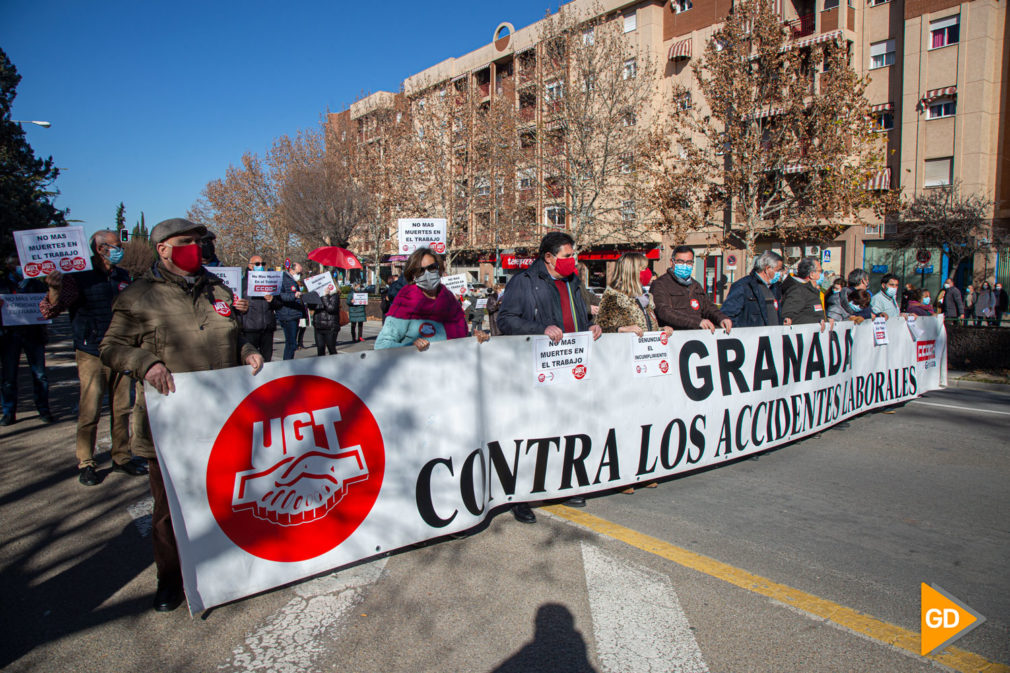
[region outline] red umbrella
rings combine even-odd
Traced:
[[[315,249],[308,254],[309,259],[325,266],[339,267],[345,269],[363,269],[362,264],[353,253],[344,248],[335,246],[326,246]]]

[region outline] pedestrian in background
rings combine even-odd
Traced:
[[[938,308],[942,307],[943,314],[949,319],[954,319],[965,320],[965,305],[960,291],[954,284],[953,279],[948,278],[944,283],[943,297],[937,301]],[[976,314],[977,312],[977,299],[976,301]]]
[[[963,297],[965,308],[965,319],[969,321],[975,317],[975,303],[978,295],[974,291],[974,286],[970,284],[966,286]]]
[[[582,295],[584,301],[589,309],[591,316],[597,316],[601,301],[601,297],[597,295],[589,289],[590,272],[588,266],[584,263],[577,263],[577,270],[579,281],[579,290]]]
[[[353,302],[354,295],[361,292],[361,288],[360,284],[355,284],[351,289],[347,296],[346,302],[351,330],[351,343],[363,341],[363,326],[366,319],[366,305],[355,305]]]
[[[984,319],[987,326],[993,326],[995,322],[996,298],[991,288],[989,281],[983,281],[975,303],[975,326],[980,327]]]
[[[501,302],[501,297],[504,292],[504,285],[499,283],[494,285],[489,294],[486,309],[489,325],[489,331],[492,336],[496,336],[502,334],[497,323],[497,314],[500,308]]]
[[[45,324],[29,325],[10,325],[0,324],[0,408],[2,412],[0,427],[15,424],[18,404],[18,375],[20,356],[23,350],[31,374],[34,405],[40,422],[47,425],[54,422],[49,405],[49,387],[45,361],[45,347],[48,341],[48,332]],[[8,257],[0,281],[0,294],[16,294],[45,293],[48,289],[42,280],[24,278],[17,257]],[[0,308],[4,304],[0,298]]]
[[[266,363],[272,360],[274,336],[276,328],[276,321],[275,312],[281,305],[280,301],[275,295],[269,295],[249,297],[246,302],[247,310],[239,313],[238,320],[241,327],[243,339],[254,346],[261,355]],[[261,255],[254,255],[249,258],[247,267],[248,271],[263,271],[268,270]],[[243,280],[244,287],[248,288],[248,273]]]
[[[750,274],[734,282],[726,299],[721,308],[722,312],[730,319],[735,327],[771,326],[791,324],[791,320],[780,316],[781,302],[781,283],[783,276],[783,257],[772,251],[765,251],[756,257]]]
[[[1000,327],[1003,315],[1010,307],[1010,299],[1001,282],[996,281],[994,292],[996,301],[995,312],[995,326]]]
[[[103,364],[99,357],[99,347],[112,318],[113,302],[131,283],[130,274],[116,266],[122,259],[124,253],[116,233],[107,229],[93,233],[89,242],[92,255],[92,270],[64,275],[54,270],[46,278],[48,290],[39,307],[44,318],[53,319],[65,310],[69,311],[80,389],[76,438],[76,454],[80,483],[91,487],[100,483],[94,452],[103,399],[109,393],[112,470],[135,476],[147,474],[146,467],[133,461],[130,449],[131,380]]]

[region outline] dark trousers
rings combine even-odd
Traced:
[[[159,583],[173,584],[182,587],[181,567],[171,519],[166,490],[158,459],[148,458],[149,477],[150,487],[154,502],[152,518],[152,537],[154,557]]]
[[[317,356],[321,356],[325,354],[327,350],[331,354],[337,354],[337,338],[339,333],[339,329],[332,329],[324,330],[315,328],[315,339],[317,352]]]
[[[261,330],[243,330],[242,333],[243,338],[257,349],[263,357],[265,362],[272,361],[274,333],[274,328]]]
[[[359,339],[363,337],[363,322],[353,322],[353,320],[350,324],[351,330],[351,338],[352,342],[356,342]]]
[[[0,392],[3,414],[14,416],[17,410],[18,392],[18,372],[21,351],[24,351],[32,377],[33,393],[35,408],[39,414],[49,414],[48,380],[45,369],[45,343],[36,336],[29,333],[17,327],[5,328],[0,340],[0,369],[2,369],[2,386]]]
[[[283,353],[283,360],[292,360],[297,349],[297,344],[298,318],[278,321],[284,335],[285,341]]]
[[[298,348],[305,348],[304,343],[304,335],[308,327],[299,326],[297,330],[297,342]]]

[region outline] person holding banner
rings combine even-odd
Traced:
[[[734,326],[741,327],[788,325],[792,322],[790,318],[781,318],[780,313],[781,299],[781,282],[783,274],[783,257],[769,249],[756,257],[750,274],[734,282],[722,307],[722,311],[732,322]]]
[[[124,256],[116,232],[101,229],[91,236],[92,270],[65,274],[55,270],[47,276],[48,293],[38,306],[44,318],[53,319],[66,309],[69,313],[80,386],[79,411],[76,436],[76,453],[80,483],[87,486],[100,484],[94,452],[103,399],[107,392],[109,397],[113,471],[123,472],[132,476],[141,476],[148,473],[143,466],[133,461],[130,449],[131,381],[103,364],[99,357],[99,346],[111,321],[113,302],[131,283],[130,274],[117,266]]]
[[[443,259],[429,248],[418,248],[409,257],[402,277],[409,282],[396,294],[374,346],[375,350],[413,345],[419,351],[427,351],[431,342],[467,337],[467,323],[461,304],[449,289],[440,282],[445,269]],[[478,330],[475,335],[479,344],[490,339],[489,333]]]
[[[48,338],[47,330],[44,324],[9,325],[0,323],[0,382],[0,406],[2,410],[0,426],[9,426],[16,422],[18,395],[17,383],[20,355],[23,350],[32,376],[33,398],[39,420],[46,425],[53,423],[49,405],[48,380],[45,365],[45,348]],[[13,294],[46,293],[46,286],[41,280],[23,278],[16,256],[7,257],[5,273],[0,279],[0,294]],[[0,298],[0,310],[4,302]]]
[[[616,266],[614,283],[605,290],[600,302],[600,308],[595,320],[604,333],[633,333],[639,338],[645,333],[660,329],[655,313],[655,306],[652,296],[642,288],[651,278],[652,273],[648,266],[648,260],[641,253],[625,253],[619,259]],[[672,327],[667,326],[661,329],[671,336],[674,331]]]
[[[115,304],[111,321],[100,348],[102,362],[116,372],[147,382],[161,394],[166,395],[175,390],[172,373],[220,369],[248,364],[255,375],[263,367],[263,358],[253,346],[242,339],[235,313],[238,301],[218,277],[202,268],[199,242],[206,229],[181,217],[160,222],[152,229],[150,240],[156,247],[158,261],[144,276],[124,291]],[[159,581],[153,604],[156,611],[171,611],[183,601],[182,577],[164,483],[146,412],[146,398],[142,388],[135,404],[145,413],[140,414],[134,437],[135,450],[148,459],[154,508],[152,516],[152,537]]]
[[[661,326],[670,326],[676,329],[707,329],[713,333],[719,326],[728,334],[734,324],[716,306],[699,282],[692,278],[695,257],[693,249],[686,245],[679,245],[673,249],[671,266],[665,274],[654,280],[650,288],[650,294],[654,297],[656,314]]]
[[[821,262],[815,257],[805,257],[797,264],[795,277],[786,280],[783,285],[782,317],[791,319],[792,324],[816,324],[820,323],[822,332],[825,326],[825,310],[820,285],[822,275]],[[834,320],[828,319],[829,326],[834,327]]]
[[[497,319],[499,329],[506,335],[547,335],[553,343],[558,343],[566,333],[590,331],[594,339],[598,339],[602,333],[600,326],[594,323],[580,290],[580,282],[576,273],[575,240],[564,232],[552,231],[541,239],[538,259],[529,267],[512,277],[503,296]],[[536,523],[536,517],[528,503],[517,503],[512,510],[514,517],[522,523]],[[566,500],[567,504],[579,507],[585,506],[585,497],[577,496]]]
[[[928,291],[924,294],[923,288],[913,288],[908,293],[908,297],[907,313],[914,316],[932,316],[934,313],[932,308],[928,303]],[[924,296],[926,300],[924,303]]]

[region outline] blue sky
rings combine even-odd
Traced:
[[[397,89],[404,78],[452,56],[458,56],[488,43],[501,20],[513,23],[517,30],[542,18],[550,3],[543,0],[515,0],[509,4],[450,0],[434,3],[400,2],[303,2],[102,0],[97,2],[2,0],[0,7],[0,43],[22,76],[12,118],[50,120],[49,130],[25,124],[28,139],[39,156],[52,155],[60,168],[58,207],[71,209],[70,218],[81,220],[88,231],[113,225],[117,203],[124,201],[128,225],[132,227],[143,209],[149,227],[163,219],[184,215],[209,180],[217,178],[246,151],[263,153],[277,136],[317,125],[326,110],[340,111],[364,93]]]

